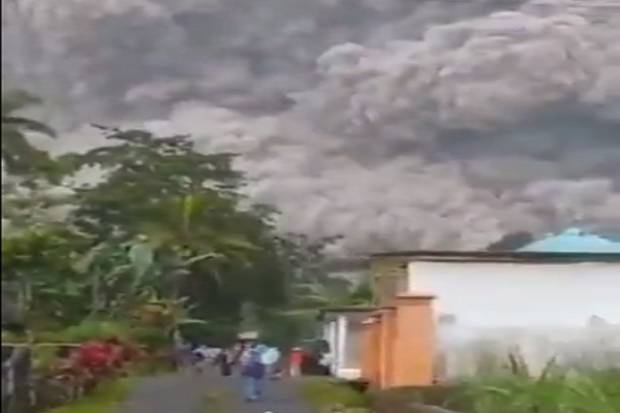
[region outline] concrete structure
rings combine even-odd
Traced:
[[[334,372],[341,377],[352,378],[360,376],[380,388],[416,385],[425,385],[507,367],[509,356],[520,358],[533,374],[537,374],[553,357],[557,363],[573,366],[601,367],[620,366],[620,250],[618,244],[570,229],[562,235],[539,241],[516,252],[412,252],[379,254],[372,257],[371,267],[377,290],[377,307],[356,312],[355,334],[349,334],[350,316],[336,312],[324,334],[337,349]],[[361,356],[347,358],[350,344],[361,338]],[[552,252],[535,250],[548,247]],[[363,333],[359,333],[360,322]]]
[[[377,310],[373,307],[335,307],[321,312],[321,319],[323,322],[323,337],[329,345],[332,358],[331,372],[334,376],[348,380],[355,380],[361,378],[362,350],[362,342],[363,324],[368,317]]]

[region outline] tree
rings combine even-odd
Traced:
[[[49,155],[46,151],[35,148],[26,137],[26,133],[38,133],[54,138],[56,135],[53,129],[42,123],[26,117],[19,116],[19,112],[31,106],[41,104],[40,100],[25,92],[19,91],[13,91],[2,95],[1,110],[2,138],[2,157],[3,165],[8,174],[17,175],[31,179],[42,176],[51,179],[58,179],[59,175],[58,165],[52,161]]]
[[[110,145],[94,149],[83,155],[69,155],[62,158],[63,163],[71,164],[74,171],[86,166],[101,167],[105,172],[105,179],[94,186],[77,189],[79,206],[74,215],[77,223],[90,232],[97,232],[104,238],[110,234],[128,239],[148,228],[148,224],[160,219],[173,202],[184,202],[186,197],[201,194],[221,206],[229,207],[237,202],[238,196],[235,191],[240,181],[240,175],[231,169],[232,154],[201,154],[195,151],[193,141],[187,136],[157,137],[147,131],[135,130],[121,131],[114,129],[102,128]]]
[[[195,150],[193,142],[189,136],[158,137],[147,131],[102,128],[110,144],[90,151],[83,155],[64,156],[61,161],[76,170],[85,166],[98,166],[104,170],[105,179],[95,185],[76,189],[76,207],[71,216],[72,222],[84,232],[94,235],[97,242],[127,242],[143,235],[155,251],[155,265],[149,269],[149,275],[143,274],[157,291],[171,293],[174,297],[188,295],[198,306],[196,312],[227,314],[237,313],[243,301],[252,301],[264,306],[282,301],[283,292],[279,291],[287,275],[278,252],[272,220],[272,211],[263,206],[250,204],[237,190],[243,183],[241,174],[232,169],[233,154],[203,154]]]
[[[80,320],[88,312],[88,300],[84,300],[86,289],[88,284],[84,278],[73,270],[72,264],[77,258],[77,252],[84,249],[88,241],[82,237],[61,226],[50,226],[31,229],[2,238],[2,280],[17,282],[24,293],[29,314],[40,320],[57,320],[65,322]]]

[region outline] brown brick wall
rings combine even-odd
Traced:
[[[397,295],[406,292],[407,284],[407,260],[404,258],[390,258],[374,258],[370,264],[370,270],[374,285],[374,291],[376,302],[379,306],[391,305]]]

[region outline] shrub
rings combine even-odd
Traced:
[[[171,340],[164,330],[148,327],[135,327],[131,332],[131,338],[145,347],[148,352],[155,352],[164,348],[170,345]]]
[[[50,411],[47,413],[106,413],[112,410],[126,398],[133,387],[135,383],[133,379],[129,378],[125,378],[119,380],[101,383],[92,394],[84,398],[74,402],[68,405],[57,408]]]
[[[56,332],[44,332],[35,334],[36,341],[44,341],[60,343],[80,343],[92,340],[99,340],[113,337],[117,337],[125,340],[129,338],[131,329],[129,325],[121,322],[93,320],[85,320],[78,324]]]

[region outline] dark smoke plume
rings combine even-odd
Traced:
[[[342,252],[416,248],[481,248],[511,232],[526,231],[538,234],[575,224],[591,229],[620,227],[620,0],[175,0],[16,0],[3,2],[3,79],[9,84],[31,87],[49,101],[49,120],[71,131],[58,151],[99,144],[93,132],[78,125],[88,122],[141,125],[163,132],[192,132],[205,149],[240,152],[239,167],[246,171],[251,182],[247,191],[256,200],[275,203],[282,211],[281,227],[317,236],[346,235],[335,250]]]

